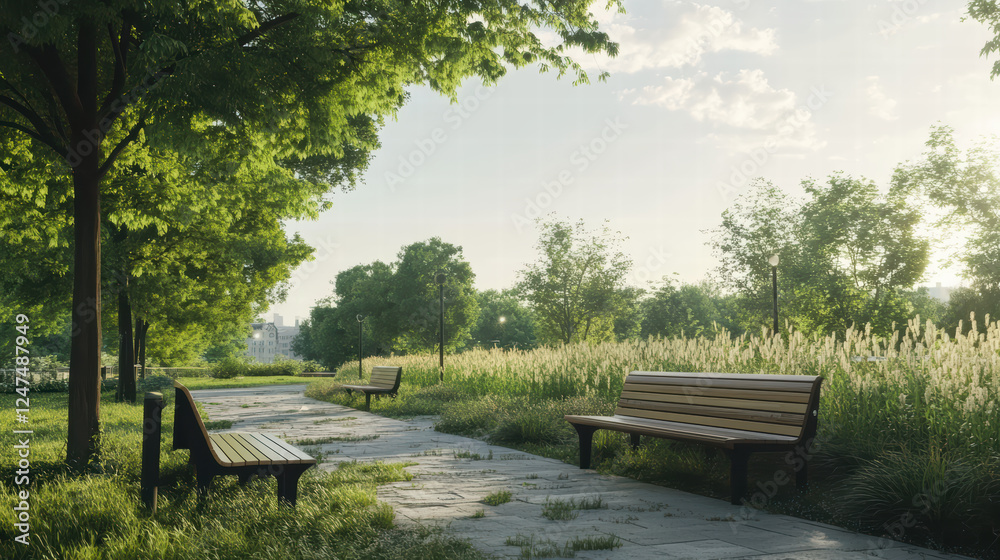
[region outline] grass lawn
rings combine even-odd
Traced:
[[[17,466],[10,448],[0,456],[0,558],[6,559],[277,559],[394,559],[421,560],[485,558],[468,543],[428,530],[394,528],[392,507],[376,502],[377,484],[410,479],[402,464],[368,463],[344,463],[330,473],[311,468],[300,481],[298,504],[294,509],[277,503],[274,478],[256,480],[241,488],[234,477],[217,477],[207,500],[199,501],[194,488],[193,472],[187,462],[189,451],[171,451],[173,406],[164,409],[159,508],[154,518],[146,513],[139,498],[140,449],[142,437],[142,406],[114,403],[112,392],[102,394],[102,456],[86,474],[71,473],[64,464],[66,429],[66,393],[32,393],[29,424],[16,424],[12,413],[0,415],[0,430],[9,435],[13,429],[34,429],[30,442],[30,485],[14,486]],[[16,491],[29,491],[29,546],[13,541],[20,533],[15,527]],[[0,404],[6,412],[14,409],[16,395],[2,394]]]

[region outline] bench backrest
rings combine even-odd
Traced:
[[[369,383],[370,385],[390,390],[394,392],[398,391],[400,383],[402,367],[393,366],[374,366]]]
[[[201,456],[212,456],[217,462],[221,462],[211,445],[209,436],[199,412],[196,407],[192,396],[187,388],[175,380],[175,409],[173,435],[173,449],[190,449],[192,453]]]
[[[815,437],[821,376],[742,374],[642,372],[635,371],[627,376],[615,414],[619,415],[749,431],[761,433],[791,436],[801,439]]]

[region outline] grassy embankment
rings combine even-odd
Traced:
[[[812,490],[803,497],[787,484],[772,495],[754,484],[769,481],[785,464],[782,456],[762,454],[751,459],[751,507],[760,507],[940,548],[957,548],[984,557],[997,558],[1000,520],[1000,324],[991,324],[986,335],[963,334],[957,337],[914,320],[903,334],[887,340],[852,330],[842,337],[808,338],[794,333],[788,341],[756,337],[635,341],[521,351],[479,350],[446,357],[445,383],[439,384],[436,355],[366,359],[365,372],[375,365],[403,365],[404,376],[399,398],[371,402],[373,412],[389,416],[440,415],[437,430],[472,436],[573,463],[577,461],[576,432],[561,418],[565,414],[611,414],[628,371],[704,371],[820,375],[825,378],[821,400],[819,437],[811,470]],[[599,431],[595,438],[596,469],[720,497],[728,495],[728,463],[724,455],[702,447],[650,439],[633,453],[624,434]],[[337,403],[359,405],[337,387],[357,380],[357,362],[344,364],[336,378],[313,382],[306,395]],[[880,361],[853,361],[856,356],[885,358]]]
[[[15,395],[0,395],[0,429],[6,436],[0,466],[0,559],[232,559],[302,559],[325,558],[358,559],[475,559],[483,557],[467,543],[426,531],[394,528],[392,507],[376,502],[376,484],[410,479],[402,464],[344,463],[330,473],[311,468],[300,481],[298,505],[293,509],[276,502],[274,479],[264,479],[239,487],[235,477],[216,478],[208,499],[199,504],[194,488],[193,471],[187,463],[188,451],[171,451],[173,407],[168,405],[164,412],[159,509],[154,518],[146,514],[139,497],[140,449],[142,434],[142,405],[113,403],[113,393],[105,392],[102,401],[102,461],[87,474],[74,474],[65,467],[66,393],[39,393],[30,395],[30,424],[14,424]],[[26,488],[13,485],[16,467],[11,430],[34,429],[30,443],[30,546],[15,543],[15,492]]]

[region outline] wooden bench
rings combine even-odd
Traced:
[[[386,366],[373,366],[372,373],[368,385],[345,385],[341,386],[350,394],[353,390],[363,393],[366,398],[366,410],[370,410],[370,402],[372,394],[378,397],[384,394],[395,397],[399,388],[402,370],[402,367]]]
[[[189,390],[182,384],[173,382],[176,390],[173,449],[190,449],[191,461],[194,465],[199,492],[204,496],[215,476],[237,475],[242,485],[252,477],[274,476],[277,480],[278,497],[294,506],[297,496],[297,484],[302,473],[317,463],[313,457],[277,438],[263,433],[240,433],[234,432],[209,434],[196,407]]]
[[[638,447],[640,435],[704,444],[725,450],[731,461],[730,476],[731,502],[738,505],[746,493],[748,457],[752,452],[791,451],[798,453],[790,462],[796,468],[796,487],[804,488],[807,481],[808,448],[816,434],[821,376],[645,372],[634,371],[627,376],[614,416],[564,416],[579,433],[581,469],[590,467],[593,433],[600,428],[630,433],[633,448]]]

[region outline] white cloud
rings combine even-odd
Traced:
[[[786,89],[776,89],[770,85],[761,70],[742,69],[732,78],[723,73],[713,76],[702,72],[690,78],[665,78],[661,85],[644,87],[640,90],[626,90],[621,93],[622,100],[631,99],[633,104],[659,106],[669,110],[686,112],[697,121],[713,123],[719,128],[711,137],[739,149],[771,138],[777,145],[816,149],[825,144],[817,139],[815,126],[811,121],[813,111],[821,108],[831,94],[822,95],[820,89],[813,88],[806,103],[800,102],[796,93]]]
[[[747,52],[766,56],[774,54],[778,49],[773,28],[760,29],[746,26],[733,12],[718,7],[686,2],[665,4],[654,18],[641,18],[629,15],[600,13],[601,28],[621,47],[616,58],[602,58],[595,64],[603,70],[622,73],[633,73],[649,69],[676,68],[699,65],[705,54],[727,51]],[[583,64],[589,65],[590,56],[573,56]]]
[[[881,86],[878,76],[869,76],[866,81],[868,85],[866,91],[869,101],[869,114],[886,121],[892,121],[900,118],[894,113],[894,109],[897,104],[895,100],[886,95]]]

